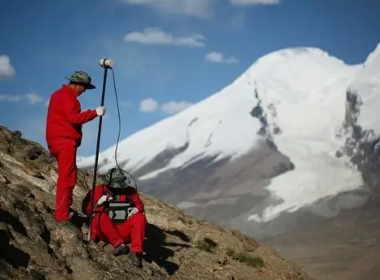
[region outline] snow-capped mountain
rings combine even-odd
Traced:
[[[320,200],[333,197],[340,193],[360,189],[363,184],[361,173],[344,150],[352,138],[352,124],[348,125],[347,120],[349,115],[367,129],[373,129],[375,134],[379,133],[380,115],[373,113],[380,104],[379,80],[380,50],[379,45],[365,63],[358,65],[349,65],[318,48],[295,48],[276,51],[258,59],[251,67],[231,84],[204,100],[177,114],[140,131],[121,141],[118,148],[118,162],[123,168],[136,175],[143,190],[177,204],[185,209],[200,209],[227,204],[232,207],[247,198],[232,215],[236,217],[244,213],[246,220],[260,222],[270,221],[285,212],[293,212],[303,207],[312,205]],[[102,152],[99,157],[99,173],[115,165],[114,146]],[[346,98],[355,94],[363,105],[353,113],[348,112]],[[93,167],[95,156],[78,159],[78,166],[82,168]]]
[[[130,136],[119,143],[118,162],[138,179],[139,188],[145,192],[177,205],[189,213],[229,227],[234,227],[274,247],[288,258],[302,265],[312,274],[323,277],[333,275],[331,279],[377,279],[380,243],[380,147],[380,114],[376,112],[380,105],[380,43],[363,64],[349,65],[318,48],[295,48],[276,51],[260,58],[231,84],[204,100],[173,116],[159,122]],[[115,165],[113,146],[101,153],[99,159],[100,173]],[[93,168],[95,156],[77,159],[80,168]],[[373,266],[362,266],[364,257],[373,262]],[[339,274],[344,278],[334,277]]]

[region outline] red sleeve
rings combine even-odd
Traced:
[[[132,196],[131,196],[134,203],[136,207],[137,208],[142,212],[144,212],[144,206],[141,200],[140,199],[140,198],[137,191],[133,190]]]
[[[62,102],[63,109],[67,118],[71,123],[76,124],[83,124],[96,118],[97,116],[96,110],[88,110],[81,112],[81,109],[79,101],[75,98],[70,98],[68,97],[63,99]]]

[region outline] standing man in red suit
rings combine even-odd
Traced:
[[[91,239],[96,242],[101,241],[111,244],[114,248],[113,255],[117,256],[122,254],[126,254],[129,250],[126,244],[131,243],[129,256],[133,265],[141,268],[143,244],[147,222],[144,212],[144,206],[135,188],[131,187],[129,181],[122,170],[115,168],[111,168],[105,176],[102,176],[104,183],[95,187],[94,204],[92,202],[92,189],[88,192],[82,203],[82,210],[84,214],[90,215],[93,206],[93,213],[91,225]]]
[[[105,106],[100,106],[93,110],[81,111],[81,105],[77,98],[88,89],[94,89],[95,87],[91,82],[91,78],[85,71],[75,71],[69,79],[69,83],[65,84],[51,95],[48,108],[46,128],[46,139],[49,151],[55,157],[58,162],[58,176],[56,194],[56,200],[55,217],[56,221],[62,224],[72,226],[70,221],[71,215],[69,209],[72,204],[73,190],[77,181],[77,169],[76,162],[77,148],[81,145],[82,137],[82,125],[96,118],[105,114]]]

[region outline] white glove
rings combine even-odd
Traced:
[[[100,206],[100,204],[101,206],[104,202],[113,200],[113,197],[105,195],[101,195],[103,196],[101,197],[100,198],[97,202],[96,205]]]
[[[139,212],[139,209],[135,207],[131,208],[129,208],[128,211],[128,218],[129,218],[135,214]]]
[[[99,116],[103,116],[104,115],[106,110],[105,106],[98,106],[100,107],[96,108],[97,115]]]

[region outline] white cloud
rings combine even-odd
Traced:
[[[213,4],[218,0],[118,0],[128,4],[141,5],[145,5],[160,11],[164,12],[194,16],[198,17],[203,18],[209,17],[213,15]]]
[[[35,104],[43,101],[43,100],[38,94],[32,93],[28,93],[30,94],[25,94],[25,98],[32,104]]]
[[[0,55],[0,79],[1,79],[9,78],[15,75],[15,68],[11,65],[9,56],[4,55]]]
[[[201,41],[205,38],[200,34],[193,34],[189,36],[185,37],[176,37],[169,33],[163,31],[157,27],[146,27],[143,32],[132,32],[124,36],[124,40],[128,42],[135,42],[143,44],[171,45],[179,46],[198,47],[204,47],[204,43]]]
[[[157,10],[162,12],[180,14],[189,16],[193,16],[203,18],[209,18],[214,15],[215,5],[218,2],[222,2],[219,0],[117,0],[117,1],[132,5],[143,5]],[[279,4],[281,0],[228,0],[232,5],[239,6],[253,6],[275,4]]]
[[[155,112],[159,109],[163,112],[168,114],[172,114],[177,113],[187,108],[193,104],[186,101],[171,101],[160,105],[157,101],[152,98],[146,98],[141,101],[140,106],[140,111],[142,112],[146,112],[151,113]]]
[[[215,63],[227,63],[225,64],[239,63],[239,61],[234,57],[230,57],[226,58],[224,54],[219,52],[213,52],[206,54],[205,59],[207,61]]]
[[[0,101],[14,102],[18,102],[22,100],[22,97],[20,95],[4,94],[0,94]]]
[[[143,112],[150,112],[148,113],[154,112],[158,109],[159,105],[157,101],[152,98],[145,98],[147,99],[143,99],[140,104],[140,111]]]
[[[16,94],[0,94],[0,101],[11,102],[20,102],[24,100],[28,101],[31,104],[35,104],[43,101],[43,99],[37,94],[33,93],[29,93],[27,94],[22,95]]]
[[[228,64],[235,63],[239,63],[239,61],[234,57],[230,57],[224,60],[224,62]]]
[[[177,113],[189,107],[194,104],[184,101],[180,101],[178,102],[174,101],[170,101],[170,102],[162,104],[161,106],[161,110],[166,113],[171,114]]]
[[[231,4],[234,5],[238,6],[251,5],[262,5],[279,4],[280,2],[280,0],[230,0]]]

